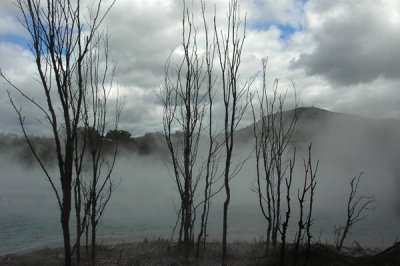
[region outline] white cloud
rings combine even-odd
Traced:
[[[242,17],[247,13],[247,37],[242,57],[241,77],[249,78],[261,70],[261,59],[268,56],[268,86],[271,87],[274,79],[279,77],[282,91],[288,91],[292,98],[291,79],[296,83],[297,94],[304,105],[312,105],[336,111],[348,111],[377,118],[392,117],[398,114],[399,107],[398,78],[400,74],[399,52],[400,38],[397,33],[400,28],[400,2],[394,0],[366,1],[346,0],[337,1],[323,0],[298,1],[294,0],[277,1],[267,0],[241,0],[240,4]],[[110,56],[116,65],[115,81],[119,84],[120,94],[125,96],[126,102],[121,122],[121,128],[130,130],[134,135],[161,129],[161,108],[155,93],[162,81],[165,62],[170,54],[181,42],[182,10],[182,2],[175,0],[164,1],[118,0],[115,4],[104,22],[104,27],[110,34]],[[35,65],[26,46],[21,46],[1,37],[11,33],[22,37],[22,29],[15,17],[18,13],[15,6],[3,0],[0,4],[0,67],[13,79],[28,90],[35,76]],[[211,26],[215,7],[218,25],[224,25],[228,0],[207,1],[207,23]],[[17,121],[11,127],[10,111],[5,110],[10,107],[2,97],[1,110],[3,114],[0,123],[1,128],[18,128]],[[204,39],[201,32],[202,20],[198,1],[194,1],[194,14],[199,30],[199,44]],[[280,25],[293,25],[296,32],[284,32]],[[2,83],[1,92],[3,96],[7,87]],[[259,88],[259,82],[256,82],[252,90]],[[260,22],[261,27],[252,27]],[[281,39],[283,33],[287,39]],[[190,8],[192,2],[188,1]]]

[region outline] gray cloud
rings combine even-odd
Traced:
[[[240,0],[242,16],[247,15],[247,37],[242,55],[241,78],[246,80],[261,70],[261,59],[268,56],[267,82],[270,89],[275,78],[280,78],[280,92],[289,91],[288,103],[291,107],[292,99],[291,80],[295,81],[300,103],[306,105],[312,105],[335,111],[347,111],[376,118],[394,117],[398,116],[400,93],[397,89],[400,82],[397,78],[400,74],[399,52],[400,36],[396,33],[400,27],[399,13],[400,3],[365,0],[361,2],[346,0],[331,1],[327,0],[307,0],[304,6],[295,0],[276,1],[268,0]],[[162,83],[165,63],[172,50],[180,45],[181,40],[182,14],[182,2],[173,0],[168,1],[162,0],[143,1],[137,0],[116,1],[103,25],[110,34],[109,47],[111,61],[115,62],[116,70],[114,80],[126,102],[120,127],[130,131],[136,136],[162,128],[161,117],[162,112],[161,105],[155,94]],[[4,0],[0,5],[0,48],[0,66],[12,80],[36,99],[41,99],[42,95],[38,85],[34,81],[36,72],[34,63],[26,45],[4,38],[11,33],[18,38],[24,35],[22,27],[15,18],[18,14],[16,7]],[[0,131],[21,132],[14,113],[7,101],[5,90],[10,88],[0,81],[0,110],[2,114],[0,121]],[[226,17],[227,0],[217,0],[207,3],[207,19],[211,24],[216,2],[217,22],[222,30]],[[203,45],[202,24],[199,3],[195,0],[193,9],[199,32],[199,46]],[[281,29],[278,25],[294,25],[299,31],[291,32],[286,40],[282,41],[280,37],[285,29]],[[20,101],[26,114],[36,121],[42,119],[41,114],[34,112],[24,101]],[[243,118],[243,125],[248,125],[251,121],[251,115],[247,114]],[[214,102],[216,109],[220,110],[221,98],[219,95]],[[260,79],[253,84],[252,91],[260,89]],[[41,126],[36,123],[35,131],[40,132]],[[251,27],[260,22],[260,28]],[[178,52],[174,57],[180,57]],[[189,1],[189,7],[193,4]]]
[[[125,102],[123,108],[122,113],[120,119],[120,123],[119,127],[130,132],[135,136],[139,136],[149,132],[162,131],[162,123],[161,108],[160,103],[157,97],[155,90],[150,90],[148,89],[136,94],[135,96],[129,94],[123,97]],[[128,91],[137,90],[141,90],[136,88],[127,88]]]
[[[2,34],[3,35],[18,35],[19,37],[23,36],[27,36],[27,34],[25,33],[21,24],[18,20],[17,18],[18,14],[19,16],[18,9],[15,4],[14,1],[1,1],[0,4],[0,38]]]
[[[398,79],[400,75],[400,63],[398,59],[400,55],[400,37],[398,33],[399,25],[398,21],[391,21],[390,6],[378,1],[368,3],[351,1],[327,5],[326,0],[321,3],[313,5],[310,13],[317,12],[316,19],[322,19],[321,23],[313,33],[317,42],[316,48],[310,53],[301,53],[298,59],[293,61],[291,67],[296,68],[303,67],[308,75],[322,75],[334,85],[348,85],[371,82],[381,76],[387,79]]]
[[[116,79],[121,84],[127,86],[133,85],[145,89],[153,89],[158,87],[162,75],[165,62],[171,50],[179,44],[179,31],[181,26],[178,19],[181,15],[181,8],[176,1],[151,1],[145,4],[138,1],[130,1],[123,4],[116,4],[107,18],[105,25],[110,34],[110,50],[113,54],[113,59],[116,63]]]

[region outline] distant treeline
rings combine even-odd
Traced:
[[[120,154],[126,154],[135,153],[141,155],[148,155],[153,154],[162,150],[164,145],[164,137],[162,133],[146,133],[145,135],[137,137],[133,137],[130,132],[123,130],[109,130],[104,137],[97,133],[86,134],[88,139],[104,138],[106,139],[104,152],[114,152],[116,144]],[[35,165],[36,161],[24,136],[17,135],[12,133],[8,134],[0,133],[0,154],[9,158],[23,163],[28,166]],[[30,136],[29,138],[32,144],[35,148],[40,159],[47,163],[56,163],[54,138],[52,138],[41,136]]]

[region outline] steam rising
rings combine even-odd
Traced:
[[[345,245],[351,245],[354,239],[364,246],[384,247],[392,244],[400,233],[398,226],[400,218],[399,212],[400,200],[398,195],[400,167],[397,163],[400,156],[400,145],[397,140],[400,133],[399,121],[378,121],[342,114],[337,114],[314,108],[301,109],[294,140],[298,150],[296,172],[293,182],[293,209],[297,207],[296,194],[303,177],[302,159],[306,157],[306,148],[309,142],[313,142],[313,161],[320,160],[320,166],[317,176],[317,180],[313,232],[315,240],[332,243],[333,226],[344,223],[347,197],[349,190],[349,178],[364,171],[358,192],[363,195],[374,195],[376,200],[374,211],[365,213],[369,216],[356,225]],[[145,238],[162,237],[169,238],[177,218],[176,212],[179,202],[177,188],[166,167],[168,155],[160,153],[145,155],[124,152],[118,159],[114,175],[116,181],[120,183],[113,195],[99,228],[99,237],[107,242],[141,240]],[[59,213],[53,192],[40,169],[34,166],[29,167],[14,159],[12,152],[3,150],[0,157],[0,254],[57,244],[61,245],[62,236],[59,221]],[[229,213],[228,238],[232,240],[239,239],[249,240],[261,238],[265,231],[265,225],[259,209],[256,196],[252,189],[255,179],[255,163],[251,157],[240,173],[232,181],[232,203]],[[217,195],[212,202],[209,227],[210,240],[219,240],[222,233],[222,195]],[[251,153],[253,143],[251,126],[238,131],[236,157],[245,156]],[[289,226],[289,242],[295,231],[297,220],[295,210]],[[199,195],[195,198],[200,201]]]

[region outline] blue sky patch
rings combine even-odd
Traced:
[[[280,30],[280,35],[279,40],[285,41],[289,39],[295,33],[303,30],[302,25],[294,25],[290,23],[275,20],[273,18],[264,20],[253,21],[253,23],[249,23],[250,29],[259,31],[263,31],[268,30],[272,25]],[[301,15],[304,15],[304,7],[309,0],[295,0],[293,8],[299,11]],[[253,0],[254,5],[260,8],[266,8],[267,2],[263,0]]]
[[[287,24],[275,24],[275,25],[280,31],[280,39],[282,40],[286,40],[290,38],[294,33],[300,30],[301,29],[296,29],[293,25]]]
[[[273,26],[279,29],[280,31],[280,35],[279,39],[283,41],[287,40],[295,33],[302,30],[302,28],[300,27],[295,27],[294,25],[281,23],[262,22],[258,22],[250,25],[251,29],[262,31],[268,30],[269,28]]]
[[[5,34],[7,35],[0,35],[0,41],[2,42],[6,42],[15,44],[23,47],[26,48],[28,47],[28,44],[30,44],[30,40],[21,36],[9,34]]]

